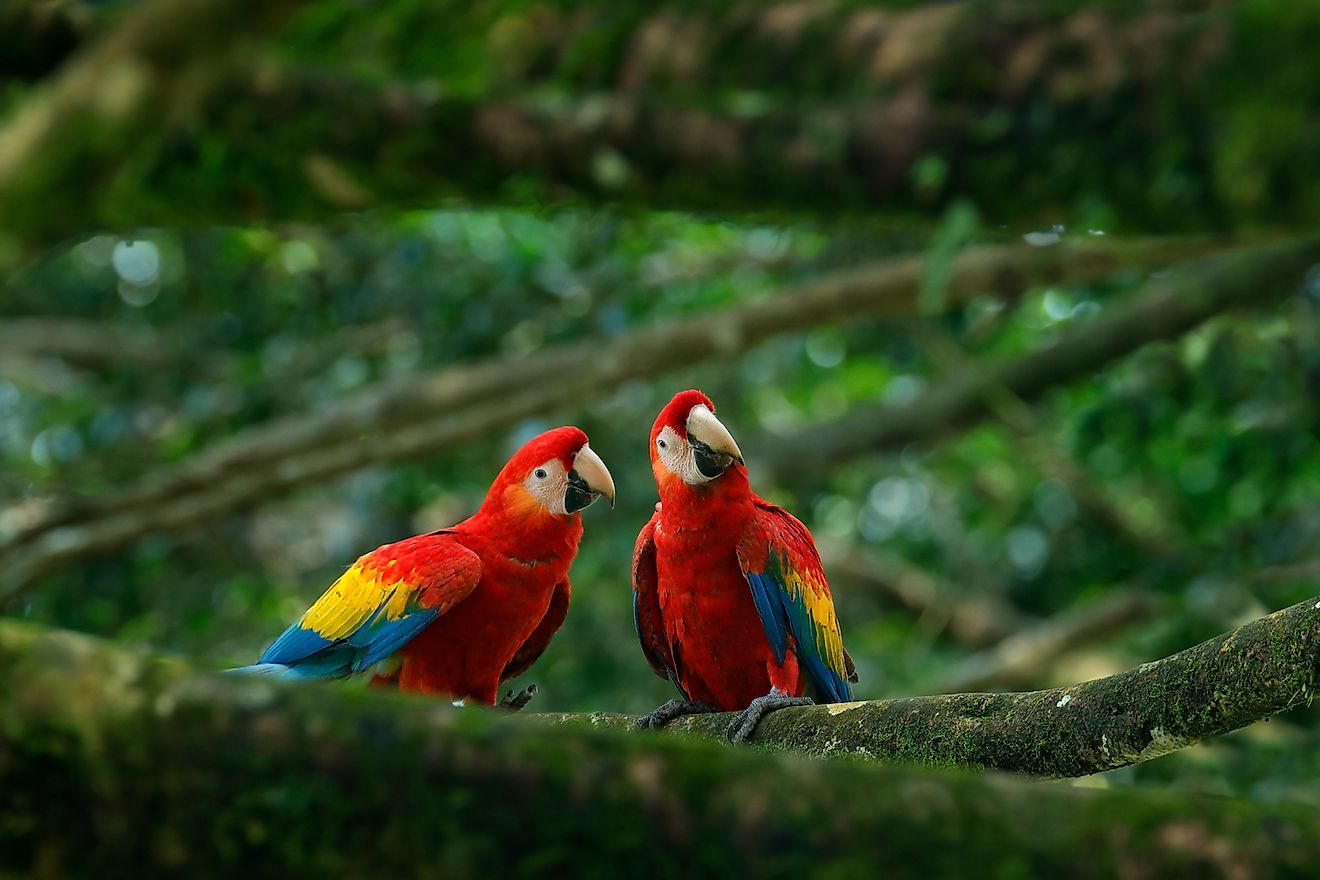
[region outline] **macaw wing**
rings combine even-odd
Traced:
[[[469,595],[481,578],[481,559],[462,544],[453,532],[439,532],[383,546],[361,557],[290,627],[262,655],[258,662],[285,665],[317,677],[334,677],[362,671],[398,650],[440,615]]]
[[[683,696],[687,698],[680,683],[677,658],[666,633],[660,609],[654,531],[659,521],[658,511],[640,532],[635,545],[632,569],[633,603],[634,621],[643,652],[652,668],[659,677],[670,680]]]
[[[529,669],[547,648],[553,636],[561,626],[566,617],[570,602],[571,591],[570,582],[566,579],[559,582],[556,586],[546,611],[537,627],[509,661],[501,675],[501,682],[517,677]]]
[[[779,662],[783,662],[791,645],[812,686],[823,699],[836,703],[853,699],[848,680],[855,679],[843,643],[830,591],[816,547],[806,527],[786,510],[758,500],[755,515],[745,529],[736,552],[766,634]]]

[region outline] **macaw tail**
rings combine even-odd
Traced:
[[[287,664],[265,662],[247,666],[237,667],[225,670],[227,674],[253,675],[266,677],[296,679],[327,679],[348,677],[352,667],[341,657],[331,657],[313,657],[297,663]]]
[[[223,671],[227,674],[256,675],[274,677],[292,677],[293,669],[285,665],[272,663],[262,663],[253,665],[230,668]]]

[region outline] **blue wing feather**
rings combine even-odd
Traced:
[[[290,665],[306,659],[333,646],[335,642],[297,624],[287,628],[259,657],[258,664],[271,664]]]
[[[804,661],[811,681],[831,702],[846,702],[852,699],[851,687],[843,675],[826,664],[812,643],[809,648],[798,652],[799,661]],[[804,603],[788,600],[787,606],[793,619],[792,627],[796,632],[810,633],[816,624]],[[784,598],[788,599],[787,595],[780,593]]]
[[[318,599],[299,622],[287,628],[259,657],[257,668],[245,667],[243,671],[282,675],[293,678],[320,678],[343,677],[365,670],[393,654],[449,608],[473,590],[482,575],[480,557],[461,544],[452,532],[444,530],[382,547],[362,557]],[[432,559],[440,559],[415,582],[382,583],[379,573],[395,563],[390,551],[427,541]],[[429,593],[426,606],[422,604],[424,593]],[[287,667],[287,673],[278,673],[278,667]]]
[[[782,664],[785,659],[788,645],[787,636],[787,619],[782,601],[782,588],[768,571],[761,574],[745,573],[751,589],[753,600],[778,663]]]
[[[285,664],[277,662],[264,662],[249,666],[233,668],[225,671],[232,673],[291,679],[309,679],[338,678],[346,676],[350,673],[356,652],[340,646],[331,648],[305,658]]]
[[[365,626],[348,639],[348,643],[362,650],[353,665],[353,671],[360,672],[389,656],[405,644],[439,616],[438,609],[418,609],[397,620],[376,620]]]
[[[831,702],[844,702],[853,699],[847,671],[848,665],[827,585],[810,534],[802,524],[781,508],[758,501],[758,513],[739,547],[739,560],[767,638],[779,662],[784,663],[791,635],[795,655],[809,682],[821,698]]]
[[[363,671],[395,652],[439,616],[439,610],[410,605],[405,616],[390,621],[382,613],[385,606],[383,602],[370,619],[345,639],[331,640],[297,624],[291,626],[258,658],[258,665],[272,664],[288,667],[290,678],[336,678]]]

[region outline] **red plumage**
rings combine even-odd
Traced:
[[[374,680],[379,684],[396,684],[402,689],[495,703],[500,683],[525,671],[540,656],[565,618],[570,598],[569,571],[577,552],[583,529],[579,510],[602,492],[613,498],[613,484],[603,463],[587,446],[587,436],[575,427],[562,427],[537,436],[517,452],[496,477],[477,513],[451,528],[385,545],[362,556],[260,659],[260,671],[280,670],[296,677],[335,677],[361,672],[387,658],[396,658],[396,668]]]
[[[686,421],[694,406],[713,410],[712,402],[697,390],[678,394],[657,418],[651,434],[650,454],[661,500],[656,512],[638,536],[633,559],[634,606],[638,631],[646,657],[659,676],[670,678],[687,699],[702,702],[723,710],[738,710],[773,689],[790,696],[801,696],[808,688],[829,698],[847,690],[833,685],[832,663],[821,661],[837,645],[838,657],[844,656],[828,588],[814,544],[807,529],[786,511],[761,499],[750,487],[746,467],[734,458],[718,476],[694,483],[683,478],[674,439],[688,443]],[[760,609],[748,575],[761,575],[770,551],[783,561],[785,591],[766,600],[766,609]],[[820,671],[814,679],[802,665],[804,656]],[[778,648],[771,636],[774,622],[782,620]]]
[[[470,595],[432,623],[399,651],[402,661],[398,677],[400,689],[472,698],[487,704],[495,703],[500,683],[531,667],[564,620],[571,591],[568,577],[583,531],[580,513],[558,516],[523,506],[508,498],[530,469],[553,457],[571,469],[574,455],[588,440],[579,428],[564,427],[539,436],[519,450],[495,479],[481,508],[472,517],[447,531],[481,559],[481,575]],[[555,615],[546,616],[556,596],[559,600]],[[516,669],[509,669],[519,651],[524,654]],[[412,541],[427,541],[426,535]]]
[[[793,651],[780,663],[775,657],[737,558],[737,542],[755,499],[744,473],[726,473],[732,484],[718,503],[706,503],[683,483],[661,490],[661,506],[639,536],[634,559],[651,554],[655,567],[640,574],[639,583],[653,621],[661,627],[648,633],[651,650],[663,658],[660,675],[669,667],[677,676],[676,685],[688,698],[726,710],[741,709],[774,686],[791,695],[802,695],[804,686]]]
[[[402,690],[449,694],[494,704],[500,683],[524,671],[538,658],[563,620],[571,593],[568,573],[577,552],[583,529],[579,514],[558,518],[516,519],[497,505],[492,511],[484,508],[469,520],[449,530],[465,548],[473,551],[482,561],[480,578],[469,596],[436,619],[398,651],[403,661],[397,679]],[[558,595],[562,611],[547,621],[547,612]],[[526,656],[517,669],[509,670],[519,651]],[[529,644],[534,633],[539,637]]]

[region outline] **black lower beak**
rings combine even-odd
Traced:
[[[565,511],[571,513],[584,509],[591,504],[598,498],[600,493],[593,491],[576,470],[570,470],[568,476],[568,486],[565,493],[564,503]]]
[[[731,455],[713,451],[707,444],[694,439],[688,438],[693,450],[695,463],[700,473],[709,480],[719,476],[730,467],[734,460]]]

